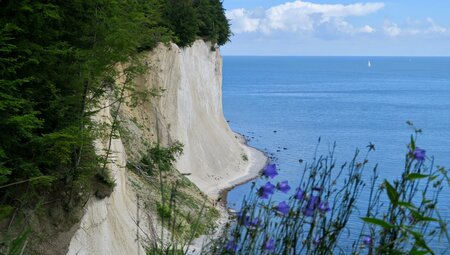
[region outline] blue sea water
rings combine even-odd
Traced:
[[[319,137],[321,137],[320,152],[326,154],[334,141],[337,145],[335,154],[339,162],[349,161],[357,148],[364,150],[370,142],[376,144],[376,151],[370,155],[370,163],[379,163],[380,179],[394,180],[399,177],[403,169],[404,157],[412,130],[405,124],[408,119],[424,131],[416,145],[427,150],[427,156],[435,156],[435,164],[450,167],[450,58],[399,57],[240,57],[224,56],[223,69],[223,106],[225,116],[233,130],[247,136],[250,140],[249,144],[274,156],[281,173],[275,181],[288,180],[292,187],[298,185],[300,172],[304,170],[298,159],[311,161]],[[244,194],[250,193],[250,183],[234,188],[228,195],[229,206],[236,208],[241,202]],[[439,208],[445,219],[450,220],[450,192],[447,186],[441,194]],[[363,193],[360,201],[367,201],[369,193]],[[449,245],[445,242],[434,245],[444,247]],[[282,195],[276,194],[275,198],[279,200],[283,199]],[[358,226],[359,222],[350,222],[350,226]],[[367,67],[370,59],[372,67]],[[259,185],[265,180],[257,180]]]

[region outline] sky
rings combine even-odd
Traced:
[[[450,56],[450,0],[427,1],[423,0],[399,0],[379,1],[349,0],[289,0],[224,0],[223,4],[233,32],[231,42],[222,47],[222,55],[257,55],[268,56],[272,55],[293,56]]]

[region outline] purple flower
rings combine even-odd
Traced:
[[[249,228],[260,226],[262,226],[262,222],[256,217],[252,219],[254,220],[250,220],[250,218],[248,215],[244,221],[244,225]]]
[[[275,242],[272,238],[268,238],[270,239],[267,239],[264,245],[264,249],[267,251],[272,252],[275,250]]]
[[[247,223],[248,221],[249,223],[250,217],[246,214],[247,215],[243,215],[242,211],[241,211],[237,213],[237,218],[240,224],[246,225]]]
[[[311,196],[311,197],[308,201],[307,205],[303,208],[303,214],[306,216],[312,217],[314,214],[315,209],[316,209],[320,202],[320,197],[318,196]]]
[[[289,212],[290,207],[289,206],[285,201],[283,201],[279,203],[276,207],[277,211],[284,215],[288,214]]]
[[[363,237],[363,244],[368,246],[372,244],[372,238],[370,236],[366,235]]]
[[[331,210],[329,206],[329,203],[327,202],[320,202],[318,206],[319,211],[323,213],[325,213]]]
[[[300,188],[298,188],[296,193],[294,197],[295,197],[295,199],[302,201],[304,200],[305,196],[305,192]]]
[[[269,195],[272,195],[274,193],[275,187],[274,185],[269,182],[268,182],[258,190],[258,194],[261,198],[266,199],[268,199]]]
[[[418,160],[419,161],[423,161],[425,160],[426,152],[424,149],[421,149],[418,147],[413,151],[413,155],[414,159]]]
[[[242,211],[239,211],[237,214],[237,218],[240,224],[247,226],[250,225],[250,216],[246,213],[244,216]]]
[[[291,188],[288,183],[288,181],[282,181],[282,182],[277,184],[277,189],[283,192],[283,193],[287,193]]]
[[[276,169],[276,165],[271,163],[269,163],[264,169],[263,174],[267,177],[273,178],[278,175],[278,173]]]
[[[225,246],[226,251],[232,251],[232,252],[237,250],[237,244],[235,242],[230,240],[230,241],[227,242],[226,247]]]

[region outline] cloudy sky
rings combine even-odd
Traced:
[[[371,56],[450,56],[450,1],[446,0],[431,1],[415,0],[362,1],[358,0],[311,0],[307,1],[265,0],[224,0],[224,6],[234,34],[232,42],[222,47],[222,55],[297,55],[330,56],[337,55],[350,56],[354,55]]]

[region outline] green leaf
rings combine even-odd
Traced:
[[[404,207],[405,207],[411,210],[415,210],[418,208],[416,207],[411,203],[401,201],[397,203],[399,204],[397,205]]]
[[[414,151],[416,147],[415,146],[415,142],[412,134],[411,136],[411,143],[410,141],[411,150]]]
[[[408,175],[407,174],[406,179],[410,180],[421,179],[429,177],[429,175],[422,174],[416,173],[412,173]]]
[[[424,221],[440,222],[439,221],[439,220],[435,218],[429,217],[423,217],[419,220]]]
[[[420,247],[426,249],[429,253],[434,254],[434,253],[429,247],[424,239],[422,234],[418,232],[408,229],[406,230],[413,236],[415,240],[415,244]]]
[[[415,221],[419,222],[420,221],[428,221],[439,222],[439,220],[431,217],[427,217],[418,212],[414,210],[411,210],[412,216],[413,216]]]
[[[371,224],[377,225],[382,227],[386,229],[389,229],[394,227],[394,226],[390,224],[383,220],[375,218],[367,217],[362,217],[364,218],[360,218],[365,222]]]
[[[399,195],[393,186],[386,180],[384,182],[386,188],[387,194],[392,204],[396,205],[398,204],[399,196]]]
[[[409,255],[422,255],[429,254],[429,251],[420,250],[414,249],[412,249],[409,253]]]

